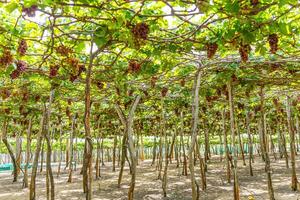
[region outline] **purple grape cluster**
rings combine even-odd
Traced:
[[[135,38],[137,39],[141,39],[146,40],[148,36],[149,31],[149,27],[146,23],[142,22],[143,23],[139,23],[134,26],[132,30],[132,32]]]
[[[15,79],[19,77],[22,73],[26,71],[27,67],[27,63],[24,61],[19,60],[18,62],[17,60],[16,66],[17,64],[17,68],[10,74],[11,79]]]
[[[20,56],[24,56],[26,53],[28,48],[26,40],[22,39],[19,44],[17,51]]]
[[[23,12],[29,17],[35,17],[35,13],[38,7],[36,6],[38,5],[33,5],[29,7],[26,7],[28,8],[23,7],[22,12]]]
[[[13,63],[14,58],[13,57],[13,56],[9,50],[5,49],[2,54],[0,58],[0,65],[3,66],[7,66]]]

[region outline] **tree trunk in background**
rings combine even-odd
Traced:
[[[151,166],[153,166],[155,164],[156,156],[157,140],[157,137],[155,132],[154,140],[153,153],[152,151],[153,156],[152,157],[152,161]]]
[[[238,200],[240,199],[239,188],[238,178],[237,169],[237,152],[236,141],[235,136],[236,138],[235,127],[235,121],[234,108],[233,91],[232,84],[232,80],[230,80],[227,86],[228,88],[229,103],[230,113],[230,118],[231,136],[232,140],[231,140],[233,152],[233,157],[234,161],[233,166],[234,184],[234,200]]]
[[[141,161],[144,161],[145,157],[144,152],[144,145],[143,138],[143,134],[141,134],[140,141],[141,145],[140,150],[140,157]]]
[[[126,127],[124,127],[124,132],[122,140],[122,149],[121,164],[118,180],[118,187],[120,188],[121,183],[122,179],[123,172],[125,163],[125,159],[127,148],[127,143],[126,145],[127,140]]]
[[[288,95],[286,98],[286,104],[287,120],[288,130],[290,137],[290,144],[291,162],[291,170],[292,176],[291,187],[293,191],[297,191],[298,187],[298,182],[296,172],[296,168],[295,151],[295,135],[293,127],[292,119],[291,108],[290,98]]]
[[[205,144],[204,147],[205,147],[204,151],[205,149],[204,154],[204,167],[206,173],[208,169],[207,164],[207,163],[209,159],[209,131],[207,119],[205,119],[206,117],[205,115],[204,120],[203,126],[204,130],[204,140]]]
[[[271,173],[270,161],[266,146],[267,145],[266,141],[265,128],[265,122],[264,103],[264,95],[263,86],[261,86],[260,89],[260,109],[261,118],[260,122],[261,126],[262,143],[263,147],[262,150],[262,154],[264,154],[265,164],[265,169],[267,174],[268,184],[268,191],[270,200],[274,200],[274,192],[272,184]]]
[[[96,162],[95,166],[96,174],[96,179],[99,179],[100,177],[100,142],[99,135],[97,135],[96,144],[97,144],[96,151]]]
[[[133,123],[134,113],[141,98],[142,97],[138,95],[135,99],[135,100],[130,109],[129,116],[128,114],[127,121],[119,105],[116,104],[115,107],[119,117],[121,121],[125,128],[127,137],[128,137],[128,142],[129,150],[131,161],[131,181],[128,193],[128,200],[133,200],[133,195],[135,186],[136,170],[137,163],[136,160],[136,151],[134,146],[132,134],[133,134],[133,127],[132,129]]]
[[[201,187],[203,191],[205,191],[207,187],[206,178],[206,173],[204,167],[204,160],[201,156],[200,147],[199,148],[200,138],[197,142],[196,140],[195,146],[196,144],[196,152],[198,155],[199,162],[200,166],[201,182]]]
[[[167,197],[167,180],[168,162],[168,154],[169,156],[168,149],[168,141],[166,129],[165,120],[165,114],[164,101],[164,97],[162,97],[161,102],[161,109],[162,107],[161,116],[161,135],[164,136],[165,155],[165,163],[163,177],[162,181],[162,185],[163,193],[164,197]]]
[[[277,118],[276,121],[276,125],[277,139],[279,154],[280,158],[283,158],[284,154],[283,146],[280,128],[279,120]]]
[[[299,152],[300,138],[300,134],[299,121],[299,117],[297,113],[295,117],[296,121],[296,125],[295,123],[296,129],[296,134],[298,137],[298,138],[297,142],[295,142],[297,145],[297,149]]]
[[[137,126],[136,130],[136,134],[135,141],[136,139],[135,143],[136,157],[136,161],[137,163],[135,164],[139,165],[139,161],[140,147],[139,141],[140,139],[140,131],[139,126]]]
[[[70,152],[69,150],[70,157],[69,155],[70,160],[68,161],[70,161],[69,166],[69,174],[67,182],[71,183],[72,181],[73,164],[73,141],[76,129],[76,127],[75,129],[76,123],[77,113],[75,113],[72,120],[72,125],[70,135]]]
[[[115,172],[115,169],[116,165],[115,167],[116,159],[116,155],[117,141],[117,136],[116,133],[114,137],[113,148],[113,167],[112,171]]]
[[[198,200],[199,198],[199,187],[195,177],[194,162],[193,158],[194,160],[193,153],[195,148],[195,144],[197,141],[198,121],[199,115],[198,117],[199,109],[199,93],[201,78],[201,72],[199,68],[198,70],[195,77],[193,89],[193,93],[192,116],[192,120],[191,137],[191,141],[188,154],[189,156],[189,167],[191,175],[192,196],[192,200]]]
[[[65,157],[66,157],[65,162],[65,171],[69,166],[69,152],[70,144],[69,146],[69,141],[66,137],[66,144]]]
[[[101,154],[100,153],[101,157],[101,165],[104,166],[105,166],[104,159],[104,139],[102,133],[101,133],[99,141],[101,142],[99,142],[100,146],[100,148],[99,146],[100,150]]]
[[[43,136],[44,131],[45,133],[46,121],[46,116],[47,114],[45,109],[44,109],[40,124],[40,130],[38,133],[37,138],[37,142],[36,147],[35,154],[32,166],[31,180],[30,185],[30,200],[35,200],[36,198],[36,179],[38,164],[39,157],[41,149],[42,142]]]
[[[224,141],[224,146],[226,161],[226,178],[228,183],[231,183],[231,176],[230,161],[231,157],[230,159],[230,154],[228,146],[227,138],[226,121],[226,116],[225,107],[222,112],[222,125]]]
[[[181,111],[180,114],[180,120],[181,118],[180,125],[180,141],[182,150],[183,160],[183,166],[182,175],[188,176],[187,175],[187,160],[185,150],[184,137],[183,139],[184,131],[184,118],[183,111]]]
[[[253,157],[253,147],[251,135],[250,128],[250,123],[249,112],[250,111],[246,110],[246,129],[248,137],[248,143],[249,159],[249,170],[250,176],[253,176],[253,174],[252,161],[251,161]]]
[[[159,142],[159,146],[158,161],[158,165],[157,163],[158,169],[158,179],[161,180],[162,178],[161,176],[162,172],[163,154],[162,156],[163,152],[163,143],[162,139],[163,137],[161,129],[160,131]],[[161,125],[161,119],[160,121],[160,127]]]
[[[5,117],[3,122],[2,139],[3,142],[7,149],[12,161],[13,165],[13,182],[17,182],[18,177],[17,164],[15,156],[13,152],[13,150],[7,139],[7,134],[8,124],[9,120]]]
[[[119,136],[118,139],[118,165],[117,163],[118,167],[120,166],[121,158],[121,153],[122,145],[121,140],[121,136]]]
[[[26,162],[24,170],[23,187],[24,188],[28,188],[28,168],[30,160],[31,144],[31,138],[32,122],[32,117],[30,117],[28,122],[27,137],[26,151],[26,155],[25,162]]]
[[[175,130],[173,134],[172,140],[170,148],[169,159],[170,163],[172,163],[172,161],[174,153],[174,148],[176,140],[177,134],[177,128],[175,128]]]
[[[51,88],[49,101],[48,108],[47,108],[45,104],[46,116],[45,122],[46,121],[45,127],[45,131],[43,133],[46,143],[47,146],[46,166],[47,184],[51,183],[50,184],[50,196],[47,195],[47,199],[55,200],[55,190],[53,174],[51,164],[51,158],[52,150],[50,138],[51,137],[50,128],[51,107],[54,95],[55,90]],[[48,191],[48,186],[47,189]]]
[[[243,165],[246,166],[245,156],[244,153],[243,143],[240,133],[239,124],[236,120],[236,131],[238,136],[238,140],[241,153],[243,162]]]
[[[59,144],[60,148],[59,155],[59,162],[58,166],[57,177],[61,176],[60,175],[61,168],[62,156],[63,152],[62,141],[62,124],[60,116],[59,119]]]
[[[16,158],[17,172],[19,176],[21,169],[20,167],[21,165],[21,160],[22,144],[22,139],[20,135],[21,134],[24,132],[23,128],[25,127],[22,127],[22,131],[21,132],[16,134]]]
[[[40,172],[44,171],[43,170],[44,156],[44,145],[45,147],[44,143],[44,139],[43,137],[42,142],[41,156],[40,167]]]
[[[286,142],[286,138],[284,132],[284,128],[281,130],[280,129],[280,133],[283,146],[284,155],[286,164],[286,168],[289,168],[288,157],[289,159],[288,155]],[[282,126],[284,127],[284,125]]]

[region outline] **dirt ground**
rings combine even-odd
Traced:
[[[183,200],[187,200],[191,199],[191,189],[189,176],[181,176],[181,169],[176,168],[176,164],[170,164],[168,172],[168,193],[165,199],[162,194],[161,181],[157,179],[157,172],[154,167],[150,167],[151,162],[149,160],[139,163],[138,168],[134,198],[138,200],[157,200],[162,199]],[[106,163],[101,169],[102,175],[101,179],[93,181],[93,199],[100,200],[126,200],[127,192],[129,186],[130,178],[128,166],[126,167],[121,188],[117,188],[118,166],[116,172],[112,172],[112,168],[111,163]],[[268,199],[266,176],[264,172],[264,164],[260,158],[256,158],[253,165],[254,173],[253,177],[249,177],[249,170],[248,166],[243,166],[241,161],[239,161],[239,178],[241,199],[247,199],[251,196],[258,200]],[[225,183],[225,165],[219,163],[219,158],[215,157],[210,161],[208,166],[207,181],[208,183],[206,192],[201,191],[200,195],[200,199],[211,200],[233,200],[232,184]],[[290,169],[286,169],[284,160],[277,160],[271,159],[273,172],[272,177],[276,200],[295,200],[300,199],[300,192],[291,192],[290,185]],[[67,183],[67,171],[63,171],[59,178],[55,177],[55,183],[56,199],[65,200],[81,200],[85,199],[82,190],[82,177],[77,169],[74,173],[73,183]],[[28,199],[29,189],[22,189],[22,176],[17,183],[12,183],[12,176],[10,172],[2,172],[0,175],[0,200],[21,200]],[[42,200],[46,199],[45,188],[45,174],[43,173],[37,177],[37,199]],[[200,182],[199,168],[196,169],[198,180]],[[300,167],[300,159],[298,158],[296,165]],[[300,171],[297,167],[297,171],[300,179]]]

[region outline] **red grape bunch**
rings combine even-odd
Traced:
[[[16,66],[17,64],[17,68],[10,74],[11,79],[15,79],[19,77],[22,73],[26,71],[27,67],[27,63],[24,61],[19,60],[18,62],[17,60]]]
[[[268,41],[269,39],[270,51],[273,55],[274,54],[277,52],[278,48],[278,38],[277,34],[271,34],[270,36],[269,34]]]
[[[17,70],[19,70],[21,72],[25,72],[27,68],[27,63],[25,61],[19,60],[16,65],[17,65]]]
[[[156,84],[156,81],[159,79],[155,76],[152,76],[151,79],[150,83],[152,88],[154,88]]]
[[[5,67],[13,63],[13,56],[9,50],[5,49],[4,50],[0,58],[0,64],[1,66],[5,66]]]
[[[211,59],[215,55],[218,48],[218,45],[215,43],[210,43],[206,45],[207,51],[207,58]]]
[[[102,90],[104,88],[104,84],[102,82],[98,81],[96,84],[99,90]]]
[[[163,87],[161,91],[162,98],[163,97],[165,97],[168,91],[168,88],[167,87]]]
[[[243,62],[247,62],[249,58],[249,54],[251,50],[251,48],[249,44],[245,44],[247,45],[240,45],[239,51],[240,57],[241,55],[241,59]]]
[[[58,73],[59,67],[59,65],[51,65],[50,68],[50,75],[49,73],[50,77],[56,77]]]
[[[3,100],[8,98],[9,96],[10,98],[11,92],[11,91],[6,88],[5,88],[0,91],[1,95],[1,96]]]
[[[19,44],[17,51],[20,56],[24,56],[26,53],[28,48],[26,40],[22,39]]]
[[[149,31],[149,27],[146,23],[142,22],[143,23],[139,23],[135,25],[132,29],[132,32],[135,38],[137,39],[141,39],[146,40],[148,36]]]
[[[27,15],[29,17],[35,17],[35,13],[38,7],[36,6],[38,5],[33,5],[29,7],[26,7],[28,8],[23,7],[22,12],[26,13],[24,14]]]
[[[63,45],[61,45],[56,48],[56,52],[62,55],[63,56],[68,56],[71,52],[72,54],[72,49]]]
[[[85,66],[82,64],[79,65],[78,74],[76,75],[80,76],[82,72],[85,72],[86,70]]]
[[[130,60],[129,62],[128,69],[129,72],[134,73],[139,72],[141,68],[141,64],[134,60]]]
[[[259,0],[250,0],[251,5],[255,7],[256,6],[259,4]]]

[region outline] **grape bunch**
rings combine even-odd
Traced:
[[[29,94],[26,90],[22,95],[24,95],[22,97],[22,101],[25,102],[27,102],[29,98]]]
[[[234,74],[232,74],[231,78],[232,82],[236,82],[238,79],[236,75]]]
[[[96,84],[99,90],[102,90],[104,88],[104,84],[102,82],[98,81]]]
[[[217,88],[216,93],[217,96],[221,97],[222,93],[222,92],[221,88]]]
[[[17,65],[16,63],[17,67],[17,71],[18,69],[21,73],[26,71],[27,67],[27,63],[24,61],[21,60],[17,61]]]
[[[69,80],[73,83],[78,77],[79,76],[75,75],[71,74],[69,78]]]
[[[146,23],[142,22],[143,23],[139,23],[135,25],[132,29],[132,32],[136,40],[137,39],[147,40],[149,31],[149,27]]]
[[[59,67],[58,65],[51,65],[50,68],[50,72],[49,73],[50,77],[56,77],[58,73]]]
[[[127,91],[128,95],[129,96],[133,96],[134,90],[131,89]]]
[[[6,88],[5,88],[1,90],[1,96],[3,100],[8,98],[9,96],[10,98],[11,92],[11,91]]]
[[[273,98],[272,100],[275,107],[279,107],[280,105],[279,106],[279,102],[278,98]]]
[[[38,7],[36,6],[38,5],[33,5],[29,7],[26,7],[28,8],[23,7],[22,12],[26,13],[24,14],[27,15],[29,17],[35,17],[35,13]]]
[[[156,82],[158,78],[156,76],[152,76],[151,79],[150,83],[152,88],[154,88],[156,84]]]
[[[10,114],[10,109],[9,108],[5,108],[4,111],[6,114]]]
[[[180,84],[183,88],[185,85],[185,79],[181,79]]]
[[[259,4],[259,0],[250,0],[251,5],[255,7],[256,6]]]
[[[165,97],[168,91],[168,88],[167,87],[163,87],[161,91],[161,96],[164,97]]]
[[[84,65],[82,63],[80,66],[79,64],[78,70],[78,74],[76,75],[80,76],[82,72],[86,72],[86,69]]]
[[[206,45],[207,53],[207,58],[209,59],[213,58],[214,54],[215,55],[218,48],[218,45],[215,43],[210,43]]]
[[[215,95],[213,96],[206,96],[206,100],[209,104],[210,103],[217,100],[219,97],[220,96]]]
[[[243,110],[244,108],[244,104],[240,102],[239,103],[238,101],[237,106],[240,110]]]
[[[24,61],[19,60],[18,62],[17,60],[16,66],[17,64],[17,68],[13,71],[12,72],[10,75],[11,79],[15,79],[19,77],[22,73],[26,71],[27,67],[27,63]]]
[[[24,56],[26,54],[28,47],[26,40],[22,39],[19,43],[19,45],[17,51],[20,56]]]
[[[34,98],[35,102],[38,102],[41,98],[41,96],[39,95],[35,95]]]
[[[66,115],[70,118],[71,117],[71,113],[69,107],[67,106],[65,111]]]
[[[149,95],[149,94],[146,90],[142,90],[142,91],[147,98]]]
[[[241,57],[241,59],[243,62],[247,62],[249,58],[249,54],[251,50],[251,48],[249,44],[245,44],[247,45],[240,45],[239,49],[239,53]]]
[[[128,66],[128,71],[132,73],[135,73],[140,71],[141,69],[141,64],[134,60],[130,60]]]
[[[278,38],[277,34],[272,34],[270,35],[269,35],[268,39],[270,47],[270,51],[273,55],[274,54],[277,52],[278,48]]]
[[[19,77],[21,74],[19,70],[16,69],[13,71],[12,72],[10,75],[11,79],[15,79]]]
[[[56,48],[56,52],[62,55],[63,56],[68,56],[71,52],[72,54],[72,49],[63,45],[61,45]]]
[[[14,59],[13,56],[9,50],[5,49],[2,54],[0,58],[0,65],[4,66],[8,66],[8,65],[12,64]]]

